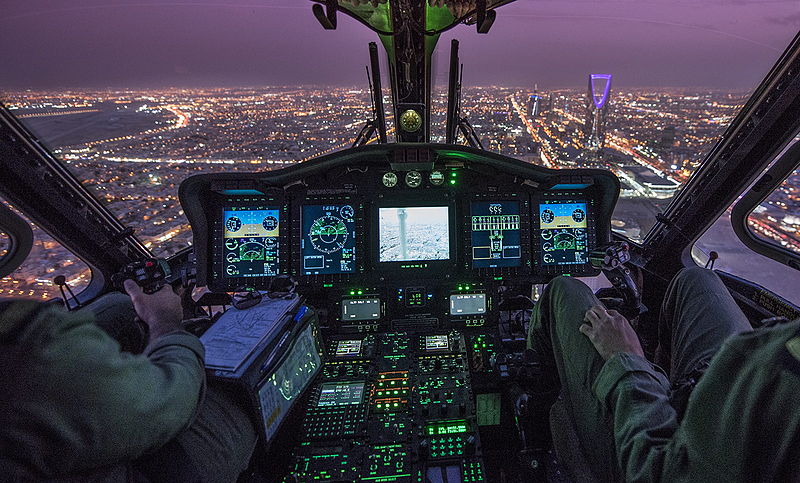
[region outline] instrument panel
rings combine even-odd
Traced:
[[[290,275],[319,319],[322,367],[297,411],[299,415],[279,444],[271,441],[271,477],[277,481],[495,482],[510,471],[508,455],[514,439],[513,397],[504,387],[515,353],[525,349],[525,320],[530,318],[531,283],[545,283],[557,275],[595,276],[588,253],[611,240],[610,219],[619,191],[619,181],[611,172],[600,170],[550,170],[506,157],[457,145],[366,145],[275,171],[195,175],[180,186],[180,200],[193,229],[198,283],[216,291],[233,291],[243,287],[266,290],[275,275]]]
[[[523,278],[542,283],[559,274],[596,275],[588,261],[589,251],[610,240],[610,215],[618,194],[619,182],[610,172],[599,170],[552,170],[468,148],[430,146],[423,148],[395,145],[357,148],[276,171],[244,174],[237,173],[202,175],[189,178],[181,187],[181,202],[193,228],[198,266],[198,282],[216,290],[232,290],[240,286],[266,288],[272,275],[289,274],[302,284],[319,287],[338,281],[370,286],[387,279],[465,279],[490,276]]]

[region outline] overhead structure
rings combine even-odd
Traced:
[[[429,142],[430,136],[431,58],[440,34],[461,23],[476,25],[477,33],[488,33],[496,17],[495,8],[512,2],[514,0],[480,0],[468,3],[455,0],[436,1],[424,0],[376,0],[372,1],[356,0],[313,0],[313,14],[325,29],[335,29],[337,25],[337,13],[341,12],[359,21],[377,33],[387,52],[391,87],[396,138],[398,142]]]

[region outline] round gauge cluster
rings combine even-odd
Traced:
[[[416,170],[411,170],[406,173],[404,179],[405,185],[411,188],[415,188],[420,187],[423,183],[424,175],[420,172]],[[445,181],[445,177],[442,171],[435,170],[430,172],[427,178],[429,183],[434,186],[439,186],[443,185]],[[399,181],[398,175],[393,172],[388,172],[383,175],[381,180],[383,185],[388,188],[395,187]]]

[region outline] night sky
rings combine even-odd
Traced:
[[[364,66],[368,61],[367,45],[376,35],[349,18],[340,18],[338,31],[324,31],[313,18],[309,0],[114,1],[110,0],[0,0],[0,89],[76,87],[246,86],[314,84],[323,85],[366,85]],[[465,85],[539,86],[545,88],[584,86],[588,73],[613,73],[615,85],[631,87],[669,86],[735,89],[752,89],[764,76],[800,29],[800,0],[519,0],[498,10],[498,18],[489,35],[476,35],[474,26],[459,26],[441,37],[435,73],[436,84],[446,84],[446,61],[451,37],[460,39]]]

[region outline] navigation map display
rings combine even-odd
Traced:
[[[543,201],[539,206],[541,261],[543,265],[554,265],[585,264],[588,259],[588,249],[587,236],[588,220],[587,201]]]
[[[350,273],[355,270],[356,256],[355,240],[357,235],[355,225],[356,209],[350,204],[337,204],[335,205],[306,205],[302,207],[302,225],[303,235],[301,246],[304,275],[333,274]]]
[[[223,255],[225,263],[224,278],[241,277],[274,276],[278,274],[280,250],[279,244],[280,212],[278,207],[227,207],[223,209],[224,241]]]
[[[281,364],[262,384],[258,391],[266,439],[269,440],[274,434],[298,397],[309,383],[321,365],[321,360],[312,328],[309,324],[296,339],[287,357]]]
[[[450,256],[450,247],[449,206],[431,206],[429,207],[379,207],[379,262],[388,262],[440,260],[448,260]]]
[[[470,206],[471,218],[472,268],[517,267],[521,265],[520,218],[520,206],[518,201],[494,201],[492,202],[472,202]]]

